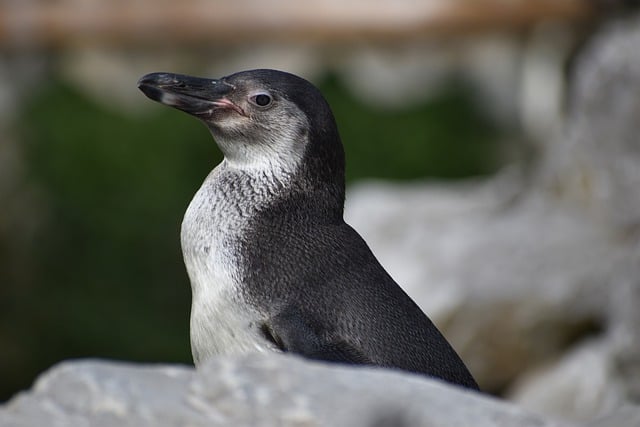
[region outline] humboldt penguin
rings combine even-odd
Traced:
[[[149,98],[197,117],[208,127],[225,158],[209,174],[189,205],[182,223],[181,242],[184,260],[192,288],[192,304],[190,326],[192,352],[196,366],[212,356],[220,354],[239,354],[260,351],[285,351],[318,360],[393,368],[423,374],[475,390],[478,385],[456,352],[430,320],[383,268],[361,236],[343,220],[345,192],[345,164],[343,147],[332,111],[320,91],[305,79],[282,71],[260,69],[240,72],[216,80],[169,73],[152,73],[140,78],[138,86]]]

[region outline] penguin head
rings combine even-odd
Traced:
[[[290,173],[299,172],[310,181],[318,181],[326,185],[338,184],[344,187],[344,153],[332,112],[328,104],[317,88],[304,79],[286,72],[264,69],[258,69],[236,73],[219,79],[209,79],[169,73],[152,73],[141,78],[138,83],[139,88],[151,99],[183,111],[200,119],[207,125],[228,162],[234,166],[245,169],[278,169]]]

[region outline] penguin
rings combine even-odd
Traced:
[[[208,128],[225,158],[208,175],[188,206],[181,227],[181,247],[192,290],[190,333],[192,352],[196,367],[214,355],[274,351],[291,352],[310,359],[347,364],[371,365],[422,374],[477,391],[478,385],[459,356],[433,323],[382,267],[364,240],[343,218],[345,195],[345,155],[335,119],[329,105],[317,88],[301,77],[277,70],[258,69],[239,72],[217,80],[170,73],[150,73],[139,79],[138,87],[150,99],[198,117]]]

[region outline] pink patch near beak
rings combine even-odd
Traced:
[[[226,98],[222,98],[218,100],[211,103],[218,108],[227,109],[232,109],[241,115],[246,116],[246,115],[242,108],[241,108]]]

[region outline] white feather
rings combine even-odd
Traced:
[[[196,365],[213,355],[275,350],[275,346],[263,337],[259,329],[265,315],[252,308],[242,299],[241,264],[235,245],[250,223],[257,210],[272,202],[277,196],[277,192],[286,188],[301,161],[306,141],[298,139],[300,134],[294,128],[306,125],[305,115],[298,111],[297,120],[288,125],[275,127],[273,132],[264,132],[266,140],[251,142],[215,138],[225,154],[225,160],[210,173],[189,205],[182,222],[181,241],[184,260],[192,287],[192,304],[190,324],[192,352]]]

